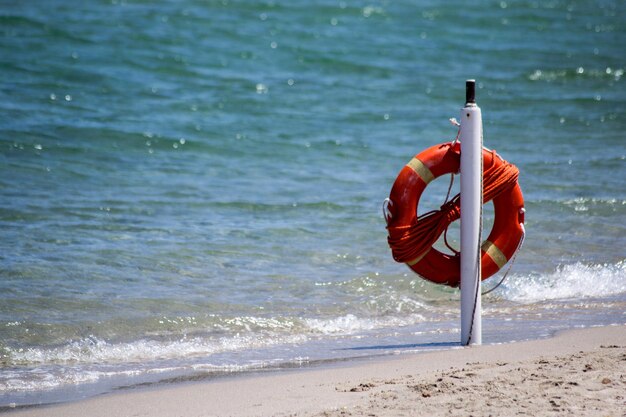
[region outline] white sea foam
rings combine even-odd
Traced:
[[[581,263],[559,266],[555,272],[549,274],[537,275],[536,274],[512,276],[496,293],[506,299],[517,302],[530,303],[556,299],[569,299],[593,297],[602,297],[626,293],[626,261],[622,261],[615,264],[589,265]]]
[[[143,339],[131,342],[111,342],[93,336],[71,342],[62,346],[12,349],[4,348],[11,363],[17,368],[0,376],[0,392],[12,392],[54,389],[63,386],[95,382],[102,379],[122,376],[131,377],[149,373],[153,374],[187,369],[238,371],[255,364],[246,363],[234,365],[226,363],[219,365],[190,362],[182,368],[172,364],[182,359],[209,358],[217,355],[269,348],[274,346],[299,344],[322,337],[352,335],[387,327],[400,327],[426,321],[423,315],[413,313],[405,316],[361,317],[351,314],[333,318],[305,318],[300,321],[297,332],[264,330],[260,332],[255,331],[216,338],[204,337],[182,338],[178,340],[151,340]],[[251,317],[244,317],[242,321],[259,323]],[[276,323],[270,320],[267,327],[275,329]]]
[[[140,376],[191,371],[218,372],[240,372],[252,369],[261,369],[272,364],[267,361],[258,361],[254,363],[237,365],[229,364],[220,365],[208,364],[198,364],[150,368],[146,369],[139,367],[128,369],[124,367],[106,370],[97,366],[77,367],[59,367],[47,369],[39,368],[28,372],[20,371],[8,371],[0,375],[0,392],[15,392],[46,391],[69,385],[74,385],[94,383],[106,378],[127,378]]]
[[[61,346],[47,347],[15,348],[8,347],[4,348],[11,364],[19,366],[56,365],[72,366],[77,365],[128,364],[184,358],[205,357],[222,353],[264,348],[281,344],[299,343],[322,336],[350,335],[385,327],[400,327],[426,321],[422,314],[411,313],[374,317],[361,317],[351,314],[328,318],[304,318],[296,320],[283,320],[243,317],[227,319],[228,324],[233,324],[242,332],[217,338],[213,337],[182,337],[176,340],[163,340],[145,339],[129,342],[112,342],[93,336],[73,341]]]
[[[399,327],[413,324],[425,321],[425,316],[418,314],[409,314],[405,316],[395,316],[371,318],[361,318],[351,314],[328,319],[322,319],[312,318],[304,320],[307,325],[313,332],[320,333],[324,335],[335,335],[340,334],[345,335],[349,335],[364,331],[372,330],[385,327]]]
[[[0,392],[19,392],[45,390],[51,390],[66,385],[74,385],[97,382],[100,379],[108,377],[131,377],[139,375],[145,372],[137,369],[133,370],[125,369],[112,371],[92,370],[81,368],[71,368],[62,368],[51,370],[37,369],[27,373],[21,372],[8,372],[0,376]]]
[[[579,197],[577,198],[563,201],[563,204],[570,207],[573,207],[576,212],[588,211],[597,207],[605,207],[610,209],[616,211],[622,206],[626,206],[626,200],[613,198],[605,199],[589,198]]]
[[[61,364],[65,365],[82,364],[107,364],[134,363],[172,359],[187,357],[207,356],[221,352],[236,351],[248,348],[259,348],[282,343],[297,343],[306,338],[302,335],[273,335],[269,337],[263,337],[257,333],[247,335],[238,335],[216,339],[196,337],[170,341],[141,340],[125,343],[112,343],[93,337],[72,342],[66,345],[52,348],[40,348],[16,349],[6,348],[13,364],[43,365]]]
[[[185,338],[173,341],[140,340],[127,343],[113,343],[92,337],[53,348],[5,349],[16,369],[0,374],[0,392],[18,392],[54,389],[66,385],[72,385],[95,382],[103,378],[120,377],[130,377],[145,374],[157,374],[195,368],[189,365],[181,366],[160,366],[155,364],[166,363],[183,358],[206,357],[220,353],[241,351],[247,349],[259,349],[281,344],[290,344],[301,343],[307,339],[304,335],[291,334],[287,335],[270,335],[248,334],[217,339],[203,338]],[[205,365],[204,368],[216,371],[222,370],[226,371],[241,370],[251,365]]]

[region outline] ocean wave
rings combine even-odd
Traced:
[[[578,197],[578,198],[566,200],[562,202],[562,204],[569,207],[573,207],[575,211],[587,211],[591,208],[596,208],[607,207],[616,209],[618,207],[622,206],[626,206],[626,200],[622,199],[612,198],[603,199],[595,198],[590,198]]]
[[[229,337],[213,338],[196,337],[192,338],[183,337],[178,340],[159,341],[142,339],[137,341],[122,343],[109,342],[100,338],[90,337],[74,341],[62,346],[52,347],[16,348],[6,347],[3,360],[6,365],[15,366],[92,364],[125,364],[204,356],[208,356],[224,352],[267,347],[272,345],[288,343],[297,343],[305,340],[307,336],[300,334],[273,334],[261,335],[256,332],[244,335],[238,334]]]
[[[611,296],[626,293],[626,259],[614,264],[589,264],[579,263],[559,266],[554,273],[537,275],[533,274],[512,276],[500,289],[495,293],[507,300],[524,303],[534,303],[548,300],[563,299],[570,299]]]
[[[172,382],[190,380],[189,373],[214,374],[232,373],[263,369],[275,365],[274,361],[255,361],[247,364],[225,364],[219,365],[207,363],[175,366],[167,366],[147,368],[138,366],[130,368],[126,365],[116,367],[106,366],[74,367],[48,367],[29,370],[13,370],[4,372],[0,376],[0,392],[13,393],[22,393],[50,391],[66,386],[87,384],[100,382],[106,379],[110,380],[134,378],[134,383]],[[297,364],[307,362],[304,358],[297,358],[290,362]],[[188,375],[184,376],[170,376],[173,375]],[[0,407],[5,404],[0,403]]]
[[[623,68],[614,68],[608,67],[601,69],[591,69],[580,66],[572,69],[557,69],[553,70],[547,69],[536,69],[526,77],[532,81],[547,81],[549,82],[557,80],[579,77],[584,77],[602,79],[612,79],[616,81],[620,80],[624,73]]]
[[[358,317],[352,314],[347,314],[340,317],[325,319],[310,318],[304,320],[311,331],[325,335],[350,335],[364,331],[373,330],[385,327],[400,327],[422,322],[427,319],[421,314],[411,314],[404,316],[395,316],[372,318],[366,318]]]
[[[347,314],[339,317],[329,318],[306,318],[289,320],[289,325],[280,320],[245,317],[226,320],[227,324],[241,329],[241,332],[218,338],[204,337],[182,337],[178,340],[153,340],[143,339],[130,342],[113,342],[92,336],[53,347],[14,348],[2,347],[3,372],[0,376],[0,392],[18,392],[49,391],[65,386],[100,382],[105,379],[128,378],[154,380],[154,375],[187,374],[191,372],[239,372],[254,368],[261,368],[272,365],[277,359],[252,360],[240,359],[235,364],[223,357],[239,356],[245,352],[296,346],[308,342],[336,337],[352,336],[379,329],[407,326],[426,321],[425,317],[419,314],[409,314],[405,316],[373,317],[359,317],[353,314]],[[301,358],[282,360],[299,362],[303,362]]]
[[[540,199],[527,201],[528,205],[537,209],[547,206],[562,208],[569,210],[573,209],[574,211],[578,212],[594,210],[603,210],[607,212],[614,212],[623,210],[626,206],[626,200],[621,198],[607,197],[603,198],[589,197],[577,197],[575,198],[561,199],[557,200],[551,199]]]
[[[70,368],[63,368],[55,371],[47,370],[39,370],[26,373],[21,371],[12,371],[4,372],[0,377],[0,392],[24,392],[44,390],[51,390],[66,385],[74,385],[97,382],[100,379],[108,377],[133,377],[141,374],[141,370],[131,370],[101,371]]]
[[[346,336],[382,328],[400,327],[426,321],[426,317],[415,312],[404,315],[393,315],[378,317],[359,317],[353,314],[346,314],[338,317],[320,318],[281,319],[250,317],[221,318],[214,328],[220,328],[228,334],[222,337],[200,336],[189,337],[182,335],[180,339],[166,340],[144,339],[128,342],[114,342],[105,340],[101,337],[91,336],[55,346],[20,348],[6,346],[2,348],[2,361],[5,366],[20,367],[62,365],[135,364],[184,358],[205,357],[223,353],[265,348],[277,345],[299,343],[325,336]],[[406,304],[412,302],[405,299]]]
[[[589,203],[601,205],[603,204],[608,205],[626,205],[626,199],[610,198],[598,198],[576,197],[578,198],[564,200],[562,204],[569,205],[576,205],[580,204]]]

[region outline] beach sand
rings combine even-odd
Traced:
[[[568,331],[549,339],[465,348],[417,354],[403,354],[389,357],[354,361],[337,365],[280,371],[226,378],[204,382],[159,385],[155,388],[125,390],[73,403],[14,410],[9,412],[10,416],[80,417],[149,416],[157,417],[246,416],[513,416],[626,416],[626,326],[621,325]]]

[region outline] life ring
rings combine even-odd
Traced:
[[[460,172],[460,143],[456,141],[433,146],[416,155],[400,172],[391,189],[388,207],[385,215],[389,232],[389,241],[396,261],[405,263],[417,274],[432,282],[457,287],[460,281],[460,257],[458,253],[451,255],[443,253],[431,246],[416,257],[409,259],[410,251],[395,251],[393,245],[404,239],[404,235],[419,226],[417,216],[419,201],[425,189],[430,182],[443,175]],[[511,185],[500,190],[493,200],[495,216],[492,229],[487,239],[481,244],[481,274],[483,281],[497,272],[512,258],[519,247],[524,234],[524,200],[517,178],[519,172],[515,166],[505,161],[494,151],[483,148],[483,177],[486,185],[488,172],[500,172],[511,167],[515,170]],[[452,222],[460,217],[460,207],[458,199],[447,204],[442,210],[447,210],[448,221]],[[433,245],[441,233],[432,239]],[[488,201],[488,197],[484,194],[483,203]]]

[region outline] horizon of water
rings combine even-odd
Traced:
[[[429,284],[391,258],[381,206],[402,166],[424,148],[453,139],[457,132],[447,119],[460,116],[466,78],[475,78],[484,121],[484,144],[518,166],[525,199],[527,238],[505,282],[483,299],[483,343],[501,343],[547,337],[569,328],[626,324],[626,91],[623,87],[626,9],[617,1],[481,2],[470,8],[463,3],[411,2],[192,0],[154,4],[142,1],[96,1],[80,5],[58,1],[15,1],[0,7],[0,307],[0,407],[73,400],[138,384],[208,378],[239,372],[280,369],[357,358],[455,347],[459,342],[459,290]],[[420,213],[440,207],[450,180],[443,177],[430,184],[420,203]],[[496,285],[502,273],[484,282],[483,291]],[[453,245],[458,245],[457,223],[449,229]],[[494,212],[487,204],[486,235]]]

